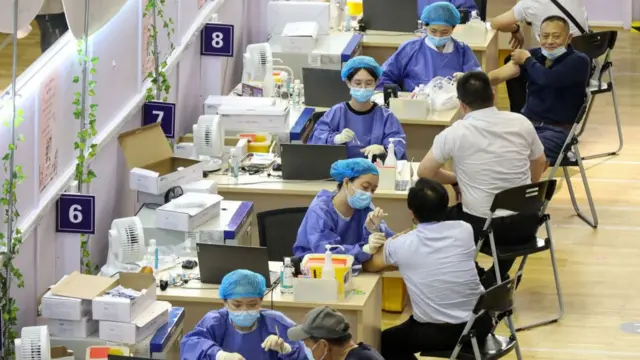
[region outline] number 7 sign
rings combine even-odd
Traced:
[[[230,24],[209,23],[204,26],[201,35],[201,55],[224,57],[234,57],[234,25]]]
[[[143,105],[143,126],[158,122],[161,122],[161,126],[166,137],[172,139],[175,137],[175,113],[176,105],[172,103],[157,102],[154,101],[148,102]]]

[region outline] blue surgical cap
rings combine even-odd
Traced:
[[[225,275],[219,288],[219,295],[222,300],[241,298],[263,298],[266,290],[266,282],[264,277],[257,273],[248,270],[240,269],[239,270],[235,270]]]
[[[457,8],[450,3],[441,1],[429,5],[424,8],[420,19],[424,24],[431,25],[442,25],[455,26],[460,23],[460,14]]]
[[[371,57],[367,56],[358,56],[349,60],[343,67],[341,73],[341,77],[343,81],[346,81],[348,77],[354,70],[363,68],[373,70],[378,78],[380,78],[382,74],[382,70],[378,63]]]
[[[330,174],[332,178],[341,183],[345,177],[349,179],[358,177],[362,175],[371,174],[378,175],[379,173],[375,165],[369,160],[362,158],[354,158],[352,159],[340,160],[333,163],[330,170]]]

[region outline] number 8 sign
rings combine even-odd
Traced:
[[[95,195],[71,194],[62,194],[58,200],[56,210],[56,232],[66,233],[95,234]]]
[[[209,23],[204,26],[201,35],[202,40],[201,43],[201,55],[224,57],[234,57],[234,25],[230,24]]]

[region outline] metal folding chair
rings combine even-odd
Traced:
[[[478,300],[461,336],[452,352],[422,352],[419,356],[467,360],[467,359],[480,360],[499,359],[504,357],[515,349],[517,359],[521,360],[522,357],[512,317],[513,313],[513,302],[516,281],[520,278],[521,274],[517,274],[516,278],[505,281],[487,290]],[[488,312],[494,320],[494,327],[483,343],[479,345],[473,326],[476,319]],[[509,337],[501,336],[494,333],[498,324],[505,318],[510,332]]]
[[[589,86],[589,90],[591,98],[588,104],[584,120],[577,134],[578,138],[584,132],[588,118],[592,109],[594,100],[596,95],[607,93],[611,93],[613,104],[618,135],[618,148],[614,151],[591,155],[583,157],[584,160],[616,155],[623,149],[623,136],[620,116],[614,84],[614,78],[612,70],[613,66],[611,61],[611,57],[617,38],[617,31],[603,31],[599,32],[589,33],[573,38],[571,44],[575,49],[585,54],[594,61],[604,56],[603,62],[599,69],[596,69],[597,75],[597,84]],[[608,76],[608,81],[602,81],[605,74]]]
[[[556,317],[529,325],[519,327],[517,331],[525,330],[557,322],[564,315],[564,307],[558,269],[551,235],[550,222],[550,216],[543,211],[554,193],[557,182],[554,178],[536,183],[517,187],[505,190],[496,195],[491,206],[489,215],[484,227],[484,235],[477,244],[477,253],[481,252],[492,257],[498,284],[502,282],[498,260],[522,258],[517,273],[522,274],[529,255],[549,250],[555,283],[558,303],[558,313]],[[497,247],[491,225],[495,212],[500,209],[520,214],[539,214],[539,225],[545,224],[546,236],[543,240],[532,233],[531,241],[521,245],[507,246],[501,245]],[[489,238],[489,248],[483,243]]]

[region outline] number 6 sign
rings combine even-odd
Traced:
[[[62,194],[58,200],[57,205],[56,228],[56,232],[66,233],[95,234],[95,195],[71,194]]]
[[[201,42],[201,55],[224,57],[234,57],[234,25],[230,24],[208,23],[204,27],[201,34],[202,41]]]

